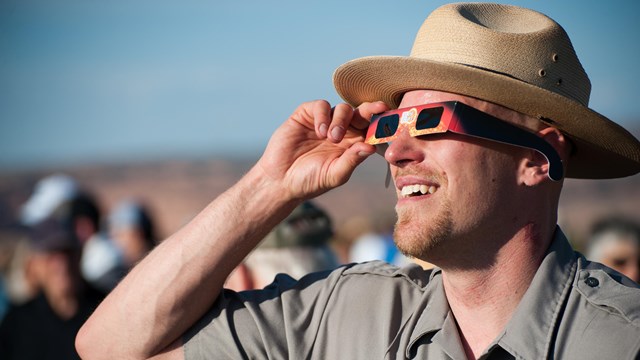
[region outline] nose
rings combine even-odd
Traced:
[[[72,264],[71,254],[64,252],[55,252],[49,255],[48,262],[50,271],[60,273],[68,273],[70,268],[72,267],[71,262]]]
[[[387,162],[391,165],[398,167],[403,167],[408,165],[422,162],[425,156],[423,140],[417,137],[410,136],[408,132],[404,131],[403,130],[393,142],[389,143],[384,155]]]

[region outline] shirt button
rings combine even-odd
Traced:
[[[588,277],[585,281],[585,283],[589,286],[593,288],[598,286],[599,284],[599,280],[593,277]]]

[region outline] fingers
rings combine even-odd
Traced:
[[[322,100],[318,100],[311,104],[311,109],[312,117],[314,122],[314,126],[317,135],[321,138],[326,138],[328,133],[329,125],[331,124],[332,110],[330,104],[326,101]]]
[[[363,128],[368,128],[370,121],[372,115],[380,113],[389,110],[389,108],[384,102],[380,101],[370,103],[364,103],[359,106],[355,111],[354,119],[359,119],[357,121],[365,123],[364,124]],[[356,120],[354,120],[355,124]]]
[[[346,130],[349,126],[354,113],[353,109],[348,105],[343,103],[336,105],[333,109],[331,123],[328,129],[329,130],[327,136],[329,140],[336,143],[340,142],[343,138],[346,132]]]
[[[328,102],[321,100],[313,103],[312,108],[312,114],[317,135],[321,138],[326,138],[335,143],[340,142],[344,136],[353,116],[354,110],[348,105],[343,103],[331,108]]]
[[[312,107],[312,111],[316,133],[320,138],[326,138],[335,143],[341,142],[347,130],[350,127],[360,130],[365,130],[368,126],[371,115],[387,110],[389,108],[382,102],[364,103],[354,110],[350,105],[342,103],[331,109],[328,102],[321,100],[313,103]]]

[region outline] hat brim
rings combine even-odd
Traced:
[[[569,137],[574,144],[574,150],[567,168],[567,177],[599,179],[625,177],[640,172],[640,142],[626,130],[614,122],[574,100],[505,75],[470,66],[402,56],[372,56],[352,60],[339,67],[334,74],[334,85],[339,95],[352,106],[358,106],[364,102],[383,101],[393,108],[397,108],[403,94],[411,90],[424,89],[444,91],[465,95],[488,101],[537,118],[561,131]]]

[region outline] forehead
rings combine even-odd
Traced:
[[[602,254],[603,260],[607,259],[616,258],[635,258],[640,256],[640,250],[636,244],[625,242],[620,242],[614,246],[610,245],[604,249]]]

